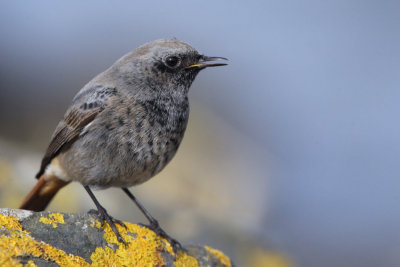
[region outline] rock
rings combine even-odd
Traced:
[[[163,238],[158,236],[152,231],[142,226],[125,222],[127,228],[116,225],[123,238],[128,242],[127,246],[117,242],[116,237],[107,223],[102,228],[97,216],[90,213],[82,214],[74,214],[47,212],[35,212],[13,209],[0,209],[0,266],[14,266],[20,264],[28,266],[151,266],[232,266],[230,259],[221,252],[206,246],[193,245],[184,247],[185,251],[180,251],[175,255],[169,243]]]

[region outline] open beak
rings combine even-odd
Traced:
[[[199,61],[198,63],[190,65],[191,66],[186,67],[186,69],[194,68],[203,69],[207,67],[209,67],[224,66],[228,64],[224,63],[213,63],[210,61],[227,60],[229,59],[222,57],[212,57],[202,56]]]

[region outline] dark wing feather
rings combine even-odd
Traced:
[[[46,168],[50,163],[53,158],[57,156],[61,152],[70,147],[79,137],[84,127],[94,120],[99,113],[104,109],[109,99],[110,98],[116,95],[116,88],[111,88],[97,87],[77,95],[79,97],[74,99],[73,104],[64,117],[63,121],[60,121],[52,137],[52,139],[42,160],[40,169],[36,176],[37,179],[43,174]]]

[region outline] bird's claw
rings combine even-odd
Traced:
[[[101,225],[101,227],[104,227],[106,221],[107,222],[108,222],[111,228],[115,234],[117,238],[118,241],[122,243],[126,246],[127,244],[125,240],[122,237],[116,228],[115,224],[118,224],[122,226],[126,229],[127,229],[127,227],[125,223],[120,220],[116,219],[109,215],[105,209],[103,207],[102,211],[98,210],[91,210],[88,212],[96,215],[99,217]]]
[[[140,223],[138,224],[151,230],[157,234],[157,235],[162,237],[166,239],[170,244],[172,247],[175,254],[180,250],[184,250],[184,249],[180,243],[175,239],[169,236],[159,225],[157,221],[153,222],[152,222],[148,225]]]
[[[118,224],[127,229],[127,228],[126,224],[122,221],[114,218],[108,214],[106,210],[104,208],[104,212],[107,214],[104,214],[101,212],[100,211],[91,209],[88,213],[93,214],[94,214],[100,218],[100,221],[102,228],[107,220],[106,216],[108,216],[111,221],[116,224]]]

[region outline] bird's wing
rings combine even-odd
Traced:
[[[117,94],[116,88],[98,86],[81,92],[75,97],[71,106],[66,113],[63,120],[61,120],[57,126],[50,143],[42,160],[40,169],[36,176],[37,179],[43,174],[46,168],[53,158],[70,147],[81,135],[85,127],[97,117],[97,115],[103,111],[107,105]]]

